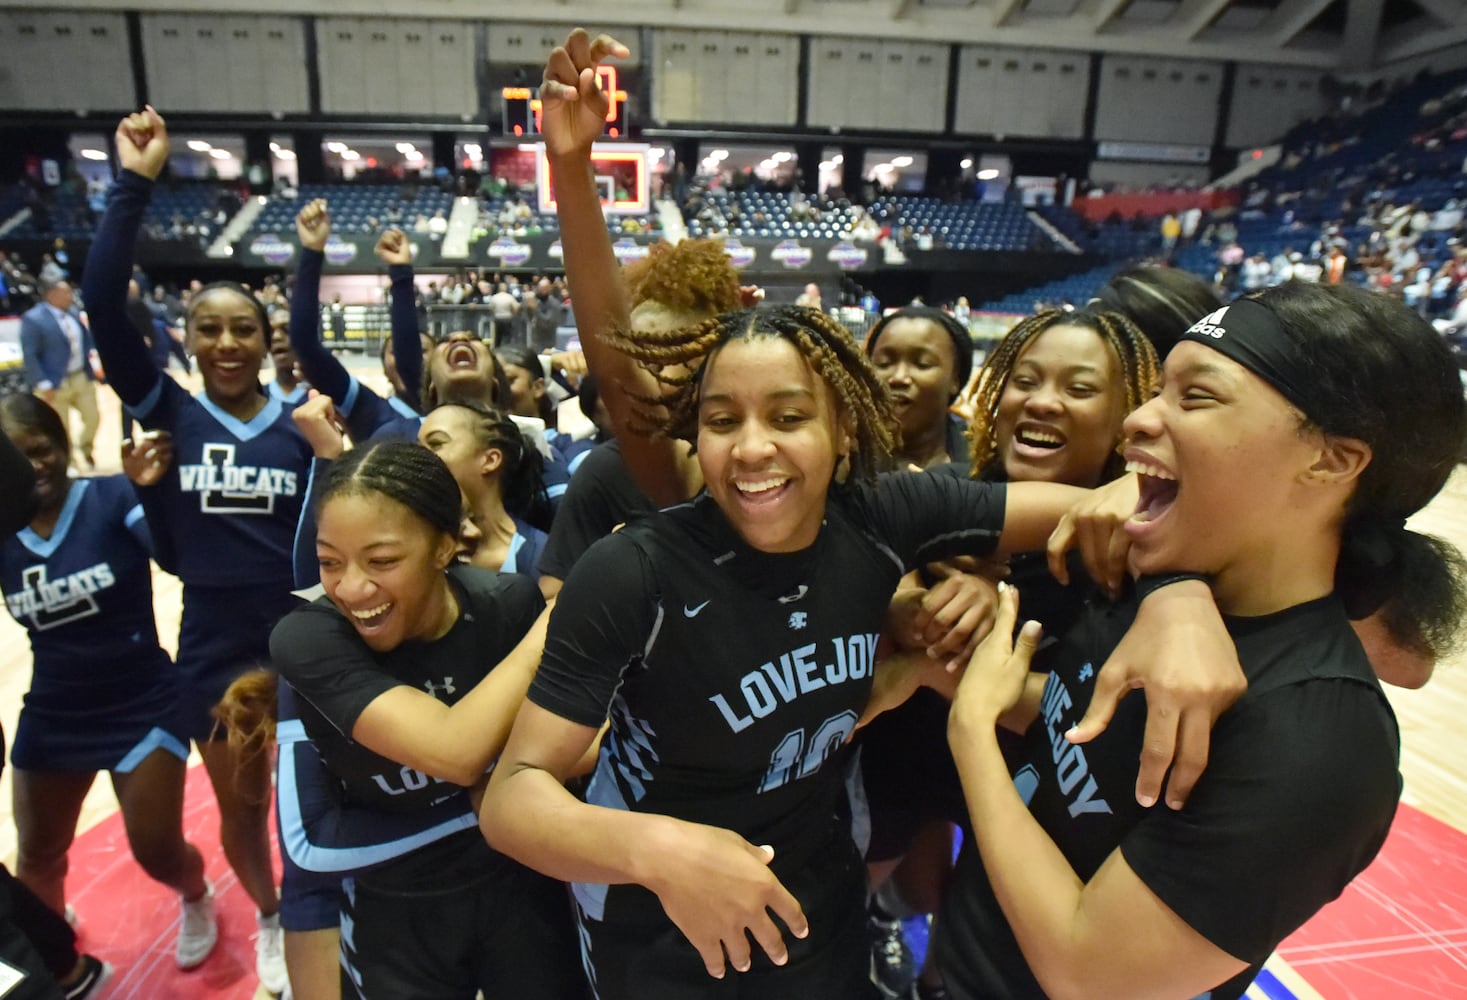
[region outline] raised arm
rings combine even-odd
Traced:
[[[324,261],[324,249],[331,232],[329,208],[325,199],[314,199],[300,210],[295,223],[301,249],[290,313],[289,338],[302,372],[313,387],[331,397],[338,407],[349,409],[354,400],[357,385],[345,368],[322,342],[320,335],[319,289]]]
[[[568,283],[574,296],[576,324],[589,370],[594,371],[628,467],[640,486],[658,506],[684,501],[701,487],[701,474],[685,445],[665,437],[648,437],[637,432],[633,396],[657,396],[660,387],[650,375],[604,342],[607,332],[630,330],[630,307],[606,226],[591,161],[591,151],[604,126],[609,99],[600,87],[595,68],[608,57],[625,58],[629,50],[605,34],[592,41],[584,30],[576,29],[548,59],[540,92],[543,105],[542,126],[555,192]]]
[[[390,294],[389,312],[391,335],[391,350],[404,389],[403,398],[416,410],[421,410],[420,395],[423,367],[423,354],[419,330],[415,294],[412,246],[401,228],[390,228],[381,235],[374,248],[377,256],[389,266]]]
[[[131,278],[137,232],[152,191],[153,183],[168,159],[169,143],[165,121],[150,107],[126,117],[119,124],[114,137],[122,170],[109,194],[107,206],[88,256],[82,289],[92,335],[109,382],[123,403],[132,406],[143,403],[161,378],[143,334],[130,323],[126,314],[127,287]]]

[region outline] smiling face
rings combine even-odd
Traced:
[[[921,318],[902,318],[891,321],[881,332],[871,352],[874,367],[886,385],[895,404],[904,440],[917,440],[945,429],[949,402],[961,387],[956,384],[954,342],[937,323]]]
[[[818,535],[837,459],[851,447],[839,423],[836,401],[830,387],[816,375],[793,344],[779,337],[766,336],[732,341],[720,348],[706,363],[700,393],[697,455],[709,493],[747,544],[766,552],[793,552],[810,546]]]
[[[13,444],[31,464],[35,477],[35,491],[39,504],[39,513],[54,513],[60,509],[69,491],[70,483],[67,472],[68,460],[68,449],[64,442],[59,442],[48,435],[35,430],[25,429],[15,429],[8,434]]]
[[[497,385],[494,359],[490,346],[467,332],[459,331],[435,346],[428,358],[428,373],[439,402],[450,400],[473,400],[496,406]]]
[[[454,556],[457,540],[432,528],[406,506],[379,493],[345,493],[330,497],[319,511],[317,545],[322,586],[330,599],[351,623],[368,647],[377,652],[388,652],[408,640],[433,637],[440,632],[449,601],[444,570]]]
[[[1161,393],[1126,418],[1128,468],[1142,473],[1139,507],[1125,528],[1132,541],[1131,565],[1142,573],[1165,568],[1212,573],[1217,587],[1239,592],[1238,576],[1258,572],[1254,567],[1271,564],[1289,550],[1293,540],[1309,533],[1309,493],[1300,487],[1321,449],[1322,434],[1301,429],[1301,413],[1261,379],[1217,351],[1186,340],[1169,352]]]
[[[269,352],[277,372],[284,372],[292,376],[297,363],[297,358],[290,345],[288,333],[288,320],[284,321],[272,321],[269,346]]]
[[[194,298],[188,321],[188,340],[210,399],[227,409],[233,404],[247,403],[259,396],[258,376],[267,347],[267,331],[262,325],[259,309],[249,298],[229,288],[216,288]]]
[[[1101,336],[1087,327],[1062,324],[1041,332],[1019,355],[999,400],[994,425],[996,453],[1011,481],[1045,481],[1092,488],[1100,483],[1104,468],[1119,441],[1125,410],[1125,391],[1117,358]]]

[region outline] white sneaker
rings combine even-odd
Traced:
[[[285,961],[283,932],[278,913],[270,916],[257,915],[258,932],[256,936],[256,970],[260,983],[272,994],[281,995],[290,985]]]
[[[215,899],[212,885],[206,882],[206,893],[195,901],[182,900],[179,933],[176,944],[176,965],[184,970],[192,969],[203,963],[216,945],[218,938],[218,927],[215,912]]]

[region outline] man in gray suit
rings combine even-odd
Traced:
[[[23,315],[20,336],[25,370],[31,390],[57,410],[64,422],[69,422],[68,411],[75,410],[81,419],[82,433],[74,441],[81,456],[89,468],[95,468],[93,450],[98,421],[98,407],[91,360],[94,350],[91,337],[75,307],[72,286],[65,279],[41,283],[42,301]]]

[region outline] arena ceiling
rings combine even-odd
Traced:
[[[1350,77],[1467,41],[1467,0],[608,0],[547,0],[534,8],[538,24],[582,24],[610,29],[638,26],[790,32],[1178,56],[1312,66]],[[117,10],[264,13],[399,17],[410,7],[415,17],[525,21],[523,0],[320,0],[314,6],[295,0],[183,0],[89,0],[82,7]],[[54,9],[54,0],[5,0],[6,6]]]

